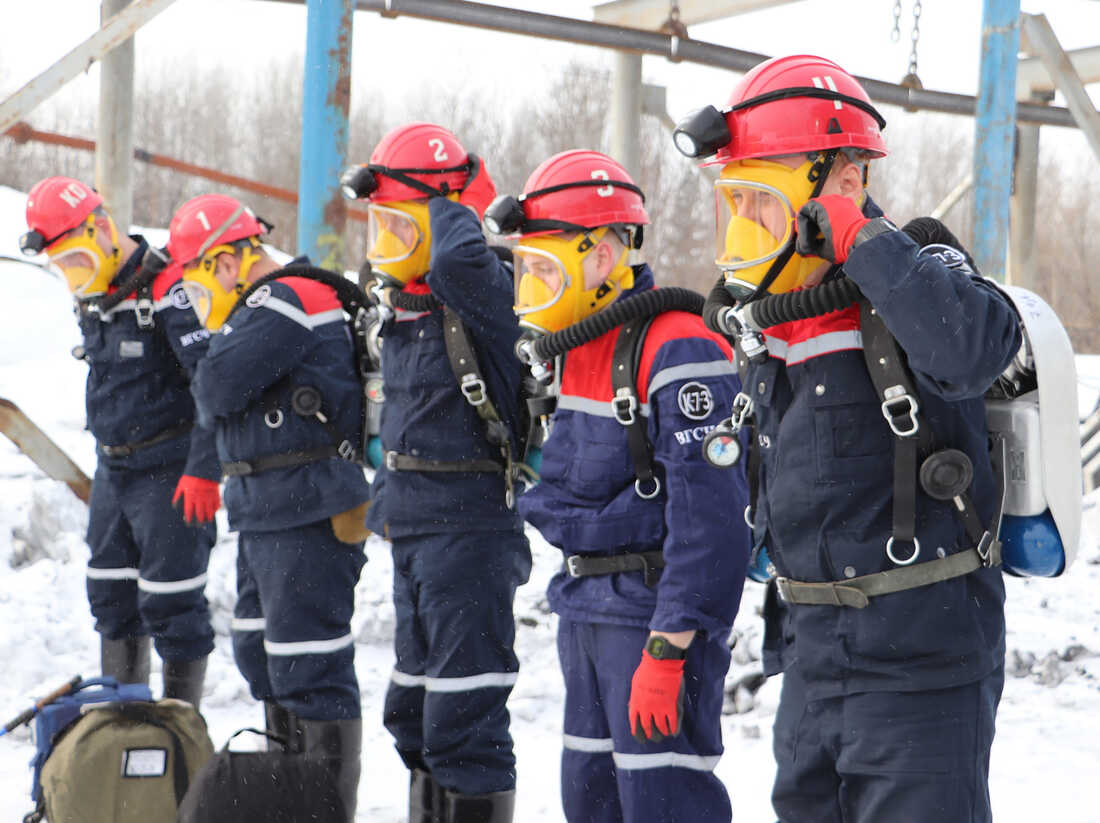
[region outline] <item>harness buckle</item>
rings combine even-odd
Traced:
[[[567,573],[572,577],[576,578],[581,576],[578,567],[580,560],[580,555],[572,555],[568,557],[567,556],[565,564]]]
[[[635,413],[638,407],[636,397],[630,387],[623,387],[616,390],[616,395],[611,402],[614,417],[622,426],[632,426],[636,421]]]
[[[919,407],[917,400],[900,385],[896,385],[885,390],[884,394],[885,398],[881,405],[882,414],[895,435],[899,437],[911,437],[919,431],[919,422],[917,418]]]
[[[386,452],[384,456],[384,462],[387,470],[392,472],[397,470],[397,452],[392,450]]]
[[[355,459],[356,454],[356,450],[352,443],[345,438],[337,447],[338,454],[343,460],[351,461]]]
[[[468,403],[472,406],[477,407],[485,403],[487,399],[484,381],[479,378],[476,374],[468,373],[462,377],[460,388]]]
[[[154,327],[154,319],[155,306],[152,300],[148,298],[138,298],[134,309],[138,328],[145,329]]]

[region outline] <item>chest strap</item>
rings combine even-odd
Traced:
[[[652,588],[657,584],[661,571],[665,565],[662,551],[658,551],[630,553],[606,556],[592,556],[572,555],[567,557],[565,563],[565,573],[574,578],[581,577],[639,571],[643,573],[643,578],[646,585]]]
[[[611,378],[613,393],[612,408],[616,421],[626,429],[628,445],[635,471],[635,491],[638,496],[647,500],[655,498],[661,492],[661,483],[655,472],[652,445],[649,441],[646,422],[641,412],[637,394],[637,372],[640,359],[640,351],[653,316],[628,322],[621,327],[614,349],[611,367]]]
[[[1001,544],[987,532],[982,543],[976,547],[942,558],[910,566],[897,567],[886,571],[833,582],[799,582],[781,576],[776,579],[779,594],[786,602],[794,604],[844,606],[861,609],[867,607],[872,597],[918,588],[969,574],[979,569],[1000,565]]]

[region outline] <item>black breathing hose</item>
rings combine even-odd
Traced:
[[[858,286],[851,279],[842,277],[817,287],[767,296],[741,306],[743,320],[754,329],[760,330],[782,323],[819,316],[851,306],[864,297]],[[938,218],[920,217],[910,221],[901,229],[920,247],[938,243],[954,248],[962,253],[971,267],[976,271],[972,258],[958,238]],[[731,331],[723,326],[729,309],[737,307],[737,303],[725,287],[724,277],[720,277],[708,296],[702,311],[703,320],[708,329],[728,336]]]
[[[396,287],[388,290],[388,302],[394,308],[412,312],[434,311],[443,305],[433,293],[414,294],[398,290]]]
[[[271,281],[296,275],[319,281],[333,288],[345,311],[354,318],[359,310],[369,310],[372,305],[365,292],[355,283],[343,276],[331,271],[304,264],[292,264],[265,275],[249,285],[235,304],[226,321],[242,306],[246,305],[247,299],[260,287]]]
[[[608,308],[590,316],[575,324],[535,340],[531,350],[536,361],[545,362],[593,340],[618,326],[631,321],[663,312],[676,310],[697,314],[701,313],[704,303],[702,295],[689,289],[677,287],[666,287],[644,291],[623,300],[612,303]]]

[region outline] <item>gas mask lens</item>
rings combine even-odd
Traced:
[[[715,185],[716,211],[716,263],[722,270],[733,271],[757,265],[775,258],[789,241],[794,231],[795,214],[788,198],[777,189],[762,183],[733,179],[720,179]]]
[[[50,265],[63,276],[73,294],[79,296],[91,296],[85,294],[90,285],[95,281],[100,267],[100,261],[96,256],[86,249],[80,248],[73,248],[50,255]]]
[[[514,309],[517,315],[521,316],[544,310],[558,302],[562,296],[568,283],[568,277],[560,260],[552,254],[533,247],[520,245],[514,248],[515,305]]]
[[[401,261],[410,257],[422,241],[422,234],[416,222],[409,214],[394,208],[373,204],[369,206],[368,237],[368,247],[367,258],[372,265],[382,265]]]

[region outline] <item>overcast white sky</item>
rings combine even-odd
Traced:
[[[354,99],[361,102],[363,90],[378,87],[390,95],[437,79],[443,89],[454,87],[457,66],[463,81],[496,97],[537,95],[562,63],[574,57],[603,62],[611,60],[607,51],[406,18],[385,19],[375,13],[356,13],[353,64]],[[902,0],[901,38],[891,43],[894,0],[800,0],[778,7],[690,28],[695,39],[767,54],[814,52],[833,59],[855,74],[896,82],[907,72],[913,0]],[[246,73],[261,53],[304,52],[305,6],[259,0],[179,0],[147,26],[138,36],[138,74],[162,61],[181,73],[200,63],[214,61]],[[98,24],[99,0],[3,0],[0,25],[0,96],[12,92],[90,34]],[[982,0],[923,0],[920,24],[919,73],[926,88],[974,94],[978,85]],[[735,77],[728,72],[648,57],[642,66],[645,80],[668,86],[668,109],[674,118],[707,103],[724,104]],[[1100,45],[1100,0],[1022,0],[1023,11],[1046,14],[1065,49]],[[575,0],[545,2],[498,2],[494,4],[589,19],[592,5]],[[95,68],[71,84],[64,94],[97,94]],[[1087,152],[1084,139],[1068,143]],[[1100,84],[1089,89],[1100,102]]]

